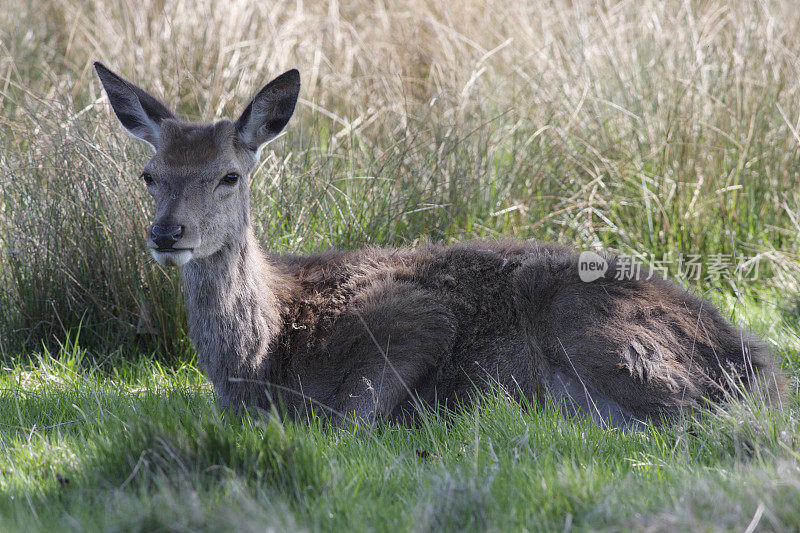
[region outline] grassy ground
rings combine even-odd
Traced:
[[[419,428],[380,427],[373,431],[347,433],[312,423],[282,423],[279,418],[224,417],[215,407],[209,384],[192,364],[164,369],[156,360],[116,361],[93,367],[75,343],[57,353],[40,355],[33,366],[6,369],[0,384],[0,433],[5,452],[0,460],[0,510],[4,530],[203,530],[324,529],[371,530],[552,529],[743,530],[752,524],[760,530],[788,531],[800,525],[800,425],[795,395],[781,413],[747,401],[725,412],[707,413],[676,428],[629,434],[602,430],[589,422],[563,419],[556,408],[521,408],[501,394],[487,395],[476,407],[448,420],[431,415]],[[795,350],[781,353],[797,368],[797,333],[785,329],[773,339]],[[768,328],[774,316],[753,313],[766,321],[755,325]]]
[[[469,1],[454,11],[424,0],[382,6],[368,1],[291,3],[141,1],[9,0],[0,11],[0,364],[0,529],[186,530],[236,528],[475,529],[794,529],[800,524],[800,436],[797,386],[800,364],[800,23],[793,0],[761,2],[606,2],[556,0],[547,4]],[[451,420],[432,418],[420,429],[392,427],[351,435],[311,424],[223,417],[214,408],[213,393],[193,363],[177,276],[151,263],[142,242],[152,206],[136,177],[148,154],[117,126],[90,68],[96,58],[146,87],[193,120],[236,114],[261,85],[286,68],[298,67],[304,79],[300,105],[285,135],[271,144],[253,178],[252,199],[258,235],[275,251],[298,251],[512,236],[615,251],[664,268],[673,279],[716,302],[728,317],[773,343],[793,390],[781,412],[749,402],[668,430],[622,435],[558,417],[554,409],[520,409],[498,393]]]

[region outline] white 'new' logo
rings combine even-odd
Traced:
[[[578,263],[579,277],[584,282],[591,282],[600,278],[605,274],[608,269],[608,264],[605,258],[594,252],[590,251],[584,251],[580,253]]]

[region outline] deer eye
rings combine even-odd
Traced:
[[[229,173],[223,177],[221,181],[228,184],[233,184],[237,183],[240,177],[241,176],[237,173]]]
[[[154,180],[151,174],[145,172],[141,174],[141,177],[147,185],[151,185],[152,184]]]

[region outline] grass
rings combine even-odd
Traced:
[[[21,530],[130,530],[307,529],[400,530],[522,529],[744,529],[752,522],[762,530],[789,530],[798,524],[800,513],[795,504],[800,494],[800,435],[795,398],[781,413],[751,402],[689,421],[680,427],[631,433],[608,431],[582,420],[565,420],[555,407],[522,409],[499,392],[484,396],[475,407],[451,418],[431,417],[417,430],[388,425],[369,432],[343,432],[314,422],[282,422],[278,416],[237,418],[217,411],[209,385],[193,365],[165,369],[152,359],[93,366],[75,343],[54,354],[43,353],[33,366],[7,369],[1,383],[0,422],[5,453],[0,461],[0,510],[5,526]]]
[[[796,529],[800,455],[797,380],[800,370],[800,58],[800,22],[793,2],[598,2],[556,0],[548,4],[466,2],[456,11],[425,0],[383,5],[365,1],[282,4],[143,1],[10,0],[0,12],[0,363],[0,522],[2,529],[151,530],[244,529],[663,529]],[[137,177],[148,153],[120,130],[90,68],[96,58],[147,88],[192,120],[236,115],[263,82],[293,66],[304,76],[300,105],[286,133],[268,147],[251,185],[257,235],[274,250],[295,252],[507,236],[557,241],[582,249],[607,249],[663,265],[673,279],[716,302],[730,318],[773,343],[794,388],[783,411],[768,411],[751,401],[672,429],[626,435],[559,418],[555,409],[520,409],[497,392],[453,419],[432,418],[424,428],[382,427],[371,433],[348,434],[309,424],[224,416],[215,410],[211,388],[194,365],[177,274],[152,264],[142,243],[152,207]],[[686,266],[687,258],[703,267],[698,275]]]

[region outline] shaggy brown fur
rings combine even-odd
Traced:
[[[267,408],[279,401],[291,414],[305,416],[311,407],[338,420],[350,415],[362,420],[397,419],[421,405],[457,405],[488,386],[500,385],[515,396],[542,403],[548,398],[561,402],[566,412],[588,415],[602,424],[631,427],[645,421],[670,420],[707,399],[718,402],[740,385],[774,400],[784,382],[765,344],[724,320],[713,306],[657,276],[620,276],[613,257],[606,274],[593,282],[580,281],[577,254],[554,244],[507,242],[471,242],[449,247],[427,246],[417,249],[368,249],[303,257],[264,255],[254,237],[250,223],[247,181],[234,178],[253,169],[259,147],[281,130],[294,110],[300,76],[292,70],[265,86],[238,120],[206,125],[179,122],[156,100],[98,64],[98,71],[120,121],[133,133],[151,143],[157,151],[145,168],[158,211],[149,245],[158,261],[182,267],[191,333],[203,369],[214,384],[221,405]]]
[[[647,279],[648,273],[617,280],[612,257],[607,275],[588,284],[579,279],[577,255],[565,247],[548,244],[470,242],[449,247],[429,246],[419,249],[372,249],[303,258],[271,257],[268,261],[283,279],[281,285],[293,287],[282,299],[284,327],[273,352],[275,366],[265,380],[309,396],[339,412],[394,418],[413,405],[412,396],[428,404],[468,400],[476,390],[495,383],[539,403],[549,396],[564,401],[568,411],[587,413],[599,421],[628,426],[647,419],[672,418],[706,398],[720,401],[740,377],[747,388],[762,387],[761,393],[780,390],[782,379],[765,344],[726,322],[713,306],[660,278]],[[303,412],[303,396],[283,397],[292,408]],[[755,375],[769,376],[768,384],[754,379]]]

